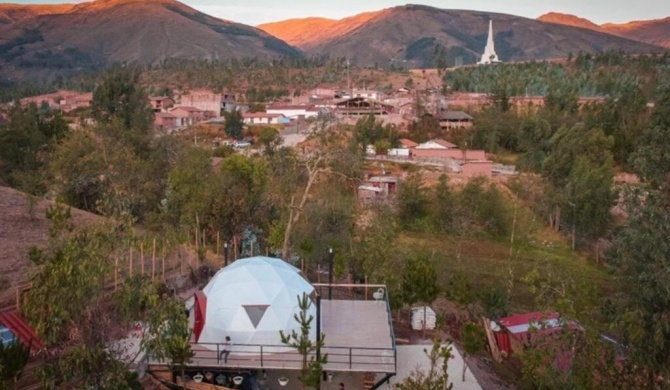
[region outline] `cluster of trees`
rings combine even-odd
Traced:
[[[183,303],[179,297],[169,295],[165,287],[143,275],[132,276],[124,271],[114,270],[114,258],[121,258],[136,237],[129,219],[107,220],[102,224],[75,231],[69,222],[70,209],[58,204],[49,209],[47,214],[51,221],[50,242],[45,250],[31,249],[30,257],[36,268],[32,287],[27,294],[22,311],[46,343],[46,349],[58,357],[45,362],[37,369],[44,388],[58,388],[63,386],[92,387],[103,389],[119,389],[140,388],[137,377],[128,370],[136,358],[126,344],[118,343],[136,323],[142,323],[140,348],[137,353],[144,352],[159,359],[169,358],[176,367],[182,367],[192,356],[189,343],[188,319],[183,315]],[[118,290],[110,287],[110,281],[117,277],[125,280]]]
[[[369,145],[373,145],[378,154],[385,154],[389,149],[399,147],[399,142],[402,137],[400,130],[394,125],[390,124],[384,124],[378,121],[374,116],[370,115],[357,121],[353,128],[353,136],[355,141],[363,151]],[[441,128],[438,120],[430,114],[420,115],[418,119],[409,124],[409,136],[414,142],[421,143],[433,139],[445,137],[448,133]],[[418,111],[423,110],[419,102],[418,107]]]
[[[400,226],[408,230],[428,231],[455,236],[460,235],[474,235],[482,233],[488,234],[494,237],[505,237],[509,235],[512,221],[511,213],[505,197],[500,191],[495,184],[487,183],[485,178],[478,178],[471,180],[458,191],[450,187],[448,179],[445,175],[441,176],[437,184],[432,188],[425,187],[419,174],[410,174],[399,189],[397,215]]]
[[[59,141],[68,136],[69,130],[66,122],[59,112],[51,112],[48,106],[43,105],[39,108],[36,104],[31,104],[24,109],[19,106],[11,107],[7,113],[8,121],[0,126],[0,182],[31,194],[38,195],[44,194],[46,190],[43,168],[48,164],[50,154],[53,153]]]
[[[530,388],[581,388],[586,389],[609,388],[635,389],[640,388],[667,388],[670,375],[668,363],[670,339],[668,316],[670,312],[670,299],[668,279],[668,248],[664,239],[670,228],[670,200],[668,188],[670,173],[665,158],[670,142],[667,136],[670,125],[667,114],[670,103],[670,89],[662,86],[657,93],[658,99],[647,126],[641,129],[640,141],[629,160],[642,179],[642,184],[625,190],[620,194],[625,217],[620,223],[611,225],[610,246],[606,256],[613,276],[612,291],[594,305],[574,302],[579,296],[568,297],[559,293],[547,304],[567,316],[580,319],[580,327],[568,322],[561,337],[552,339],[538,338],[535,348],[530,348],[523,358],[523,382]],[[603,155],[604,143],[595,150],[585,150],[581,145],[573,145],[573,149],[580,155],[572,167],[566,167],[564,171],[582,169],[578,165],[586,164],[596,178],[609,157]],[[582,223],[599,225],[601,221],[578,207],[576,225]],[[580,137],[599,137],[596,133],[582,132],[575,143],[589,143]],[[606,186],[595,179],[582,186]],[[584,199],[580,204],[590,206],[595,201]],[[569,366],[560,368],[555,364],[561,360]],[[559,286],[544,285],[541,289],[555,289]],[[578,290],[589,291],[589,286],[581,286]]]
[[[356,85],[372,85],[380,80],[375,77],[370,77],[371,73],[360,70],[354,66],[348,71],[347,59],[343,58],[312,57],[303,59],[278,59],[270,60],[248,59],[234,59],[222,61],[169,59],[144,71],[144,78],[147,84],[151,84],[210,88],[214,90],[232,89],[241,90],[251,87],[252,91],[248,102],[258,102],[289,95],[285,87],[289,85],[297,90],[308,90],[324,84],[345,83],[349,75]]]
[[[547,96],[553,91],[559,90],[577,94],[581,96],[608,96],[617,97],[626,92],[632,85],[643,90],[645,98],[652,99],[655,94],[655,87],[666,78],[665,71],[670,60],[670,55],[630,56],[623,53],[610,51],[593,55],[588,53],[579,53],[575,58],[569,58],[567,63],[533,62],[492,67],[475,67],[461,68],[445,74],[444,81],[454,91],[489,93],[499,89],[512,96],[534,95]]]
[[[520,170],[541,175],[542,181],[535,188],[540,192],[530,195],[525,187],[522,197],[533,198],[533,206],[538,213],[546,216],[555,229],[570,232],[577,246],[587,244],[599,237],[607,236],[613,228],[609,210],[616,198],[613,187],[613,177],[616,169],[639,172],[639,165],[635,163],[636,154],[648,141],[644,139],[644,129],[653,126],[644,93],[639,86],[631,86],[614,97],[607,97],[603,103],[588,104],[579,108],[577,93],[550,89],[543,107],[528,107],[513,109],[509,104],[509,94],[494,91],[491,105],[478,112],[475,128],[451,132],[447,138],[454,143],[483,149],[501,156],[514,156],[513,162]],[[660,104],[663,95],[655,92]]]

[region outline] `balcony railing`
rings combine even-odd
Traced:
[[[275,369],[298,370],[302,368],[303,357],[294,349],[285,345],[269,345],[235,344],[230,348],[230,352],[226,363],[222,354],[224,345],[212,343],[191,343],[194,356],[189,366],[208,367],[218,367],[230,369]],[[326,346],[321,349],[322,356],[327,354],[327,363],[323,369],[333,371],[385,372],[395,372],[396,352],[394,348],[331,347]],[[167,362],[148,357],[148,364],[165,364]],[[316,355],[309,354],[308,361]]]

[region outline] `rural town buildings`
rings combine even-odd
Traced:
[[[493,172],[493,162],[487,158],[485,151],[481,150],[466,150],[460,149],[457,145],[441,139],[430,140],[424,143],[418,144],[408,139],[401,139],[398,147],[390,149],[387,155],[382,157],[401,161],[405,161],[419,164],[425,164],[442,166],[454,173],[460,174],[466,177],[483,176],[492,176]]]
[[[206,112],[198,108],[192,107],[179,106],[174,108],[169,111],[169,113],[177,118],[176,125],[178,127],[192,125],[196,124],[205,120],[206,118]]]
[[[262,112],[257,113],[243,113],[243,123],[250,125],[273,125],[288,124],[292,121],[290,119],[282,114],[274,114]]]
[[[468,128],[473,126],[474,122],[474,118],[468,114],[462,111],[447,111],[439,114],[437,118],[439,122],[442,129],[448,130],[456,128]]]
[[[319,113],[324,111],[312,105],[301,105],[279,104],[274,104],[267,106],[266,111],[267,114],[280,114],[290,119],[296,119],[300,117],[306,118],[313,118],[317,117]]]
[[[46,103],[50,109],[59,110],[66,112],[69,112],[78,108],[85,108],[90,106],[93,99],[93,93],[83,93],[64,90],[60,90],[53,93],[28,97],[20,99],[20,104],[23,106],[33,103],[39,106],[43,103]]]
[[[237,108],[236,99],[235,94],[227,92],[225,93],[216,93],[210,90],[204,89],[197,89],[181,95],[179,106],[195,107],[205,112],[208,118],[221,116],[223,112],[231,112]]]
[[[149,96],[149,102],[152,108],[156,112],[165,111],[174,106],[175,102],[172,98],[165,96]]]

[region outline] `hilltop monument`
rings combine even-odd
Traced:
[[[501,62],[498,57],[495,51],[494,45],[492,23],[492,19],[489,22],[489,30],[487,42],[484,52],[478,64],[486,64],[497,63]]]

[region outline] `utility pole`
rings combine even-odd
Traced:
[[[329,294],[328,299],[332,301],[332,293],[333,275],[333,271],[334,253],[332,247],[330,247],[328,251],[329,265]]]
[[[352,96],[351,84],[350,71],[350,62],[348,58],[347,59],[347,83],[348,93]]]
[[[227,240],[224,244],[224,266],[227,266],[228,264],[228,244]]]
[[[321,361],[321,347],[319,342],[321,334],[321,296],[317,291],[316,300],[316,335],[317,339],[316,350],[316,361],[319,362]],[[319,378],[319,383],[316,388],[318,390],[320,389],[321,376]]]

